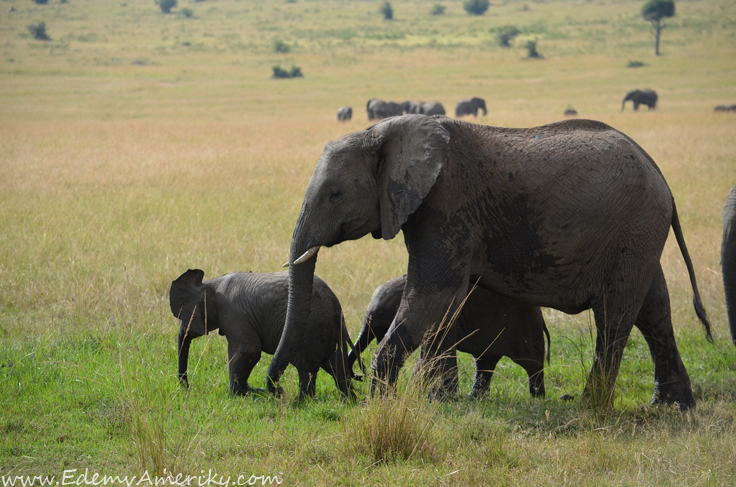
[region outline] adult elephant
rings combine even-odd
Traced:
[[[406,101],[402,103],[391,102],[387,102],[377,98],[375,98],[368,101],[366,107],[369,120],[379,120],[390,117],[402,115],[407,109],[408,111],[411,102]]]
[[[411,101],[407,103],[405,112],[408,114],[422,114],[422,106],[423,106],[425,102],[421,101]]]
[[[640,90],[636,89],[628,92],[623,99],[622,104],[621,111],[623,111],[627,101],[632,100],[634,111],[638,111],[639,106],[643,104],[648,106],[649,110],[655,109],[658,97],[657,93],[654,91],[649,89],[645,90]]]
[[[487,111],[485,101],[483,98],[475,97],[470,99],[464,99],[459,101],[456,106],[455,115],[458,118],[467,115],[472,115],[475,117],[477,117],[478,110],[482,110],[484,116],[487,115]]]
[[[731,188],[722,211],[723,223],[723,235],[721,253],[721,261],[723,282],[729,325],[733,343],[736,345],[736,185]]]
[[[418,113],[428,115],[444,115],[446,114],[445,110],[443,106],[440,102],[427,102],[422,104]],[[483,105],[483,109],[485,110],[485,105]]]
[[[571,314],[593,309],[597,331],[594,361],[585,389],[585,400],[598,408],[612,405],[614,386],[624,347],[635,324],[647,340],[654,363],[655,384],[652,402],[678,404],[683,410],[695,405],[689,379],[674,338],[667,285],[659,261],[669,230],[673,229],[688,270],[694,293],[694,307],[710,338],[710,327],[705,314],[671,192],[656,163],[629,137],[598,121],[574,119],[534,128],[512,129],[483,126],[441,117],[407,115],[377,123],[370,128],[328,143],[308,184],[291,243],[289,302],[284,333],[269,370],[268,387],[273,389],[292,355],[297,354],[305,333],[318,248],[371,234],[375,238],[391,239],[402,229],[409,256],[406,286],[398,312],[371,363],[374,377],[392,384],[408,353],[419,347],[427,331],[437,329],[447,312],[450,317],[474,281],[496,293],[537,306],[551,307]],[[455,364],[454,354],[442,354],[456,344],[456,331],[450,328],[430,345],[430,356],[448,356],[437,371],[451,379]]]

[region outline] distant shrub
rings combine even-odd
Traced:
[[[160,8],[162,12],[166,14],[170,13],[173,8],[177,6],[177,0],[155,0],[155,2]]]
[[[48,4],[48,0],[34,0],[35,3],[41,5],[43,5]]]
[[[286,53],[290,52],[290,46],[281,40],[277,38],[274,42],[274,50],[277,52],[282,53]]]
[[[446,8],[445,6],[440,4],[435,4],[431,12],[432,15],[444,15],[445,13]]]
[[[629,60],[627,66],[629,68],[635,68],[644,66],[646,65],[642,62],[637,60]]]
[[[290,70],[286,70],[282,69],[280,65],[275,65],[277,66],[273,66],[273,78],[281,79],[288,78],[292,78],[303,77],[303,75],[300,68],[296,66],[292,66]]]
[[[501,47],[510,47],[510,43],[514,38],[520,34],[519,28],[510,25],[506,25],[498,28],[496,39]]]
[[[385,20],[392,20],[393,18],[393,9],[390,3],[391,2],[386,1],[379,9],[379,12],[383,15]]]
[[[285,3],[289,4],[292,3],[296,3],[296,0],[285,0]]]
[[[538,53],[537,48],[537,42],[538,41],[534,40],[535,41],[529,40],[525,46],[528,51],[528,53],[527,57],[530,58],[540,58],[544,57],[542,55]]]
[[[179,10],[179,12],[183,17],[187,18],[191,18],[194,16],[194,12],[191,9],[187,8],[183,8]]]
[[[469,14],[474,15],[482,15],[486,12],[490,5],[490,0],[465,0],[463,7]]]
[[[45,22],[41,21],[40,23],[28,25],[28,29],[35,40],[39,40],[48,41],[52,39],[49,36],[46,31],[46,27]]]

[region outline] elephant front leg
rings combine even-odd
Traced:
[[[438,395],[454,394],[457,390],[457,365],[454,350],[456,334],[455,328],[449,321],[459,301],[454,295],[443,298],[437,295],[416,293],[408,284],[401,305],[387,334],[381,342],[374,355],[371,366],[373,378],[372,391],[388,386],[393,386],[400,370],[408,356],[421,345],[424,349],[423,362],[433,376],[438,378]]]
[[[583,396],[584,402],[595,409],[611,409],[613,405],[615,384],[625,346],[633,326],[633,320],[628,315],[623,306],[616,306],[610,298],[607,307],[605,298],[602,303],[593,307],[597,330],[596,345],[593,365],[586,384]]]
[[[695,406],[695,400],[693,396],[689,376],[679,354],[672,327],[670,301],[666,282],[662,271],[660,267],[654,279],[635,323],[642,333],[649,347],[654,365],[655,387],[651,403],[658,403],[675,404],[682,410],[686,410]]]
[[[264,388],[251,388],[248,384],[248,380],[251,372],[260,359],[261,354],[259,350],[243,346],[229,344],[228,349],[229,390],[232,394],[244,396],[252,392],[263,392]]]

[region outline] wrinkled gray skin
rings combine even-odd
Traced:
[[[456,106],[455,115],[457,118],[468,115],[472,115],[476,118],[479,109],[483,111],[483,116],[487,115],[487,111],[485,101],[484,99],[476,97],[469,100],[465,99],[459,101]]]
[[[710,338],[710,331],[670,189],[655,162],[633,140],[605,124],[590,120],[572,119],[529,129],[511,129],[477,125],[443,117],[409,115],[391,118],[327,144],[308,185],[291,243],[289,303],[285,331],[268,372],[274,384],[308,332],[305,327],[318,248],[372,234],[374,238],[392,239],[402,229],[409,256],[406,287],[395,319],[374,355],[371,366],[375,380],[393,384],[407,355],[421,345],[426,332],[441,321],[468,294],[468,283],[479,279],[482,287],[535,306],[551,307],[571,314],[593,309],[597,331],[594,360],[583,398],[597,408],[611,406],[622,353],[633,326],[637,326],[647,341],[654,363],[655,386],[652,401],[675,404],[684,409],[695,406],[689,377],[680,357],[673,333],[668,290],[659,261],[669,230],[673,230],[690,276],[695,308]],[[427,355],[439,357],[458,341],[452,329],[442,341],[435,341]],[[453,354],[437,367],[438,377],[457,367]]]
[[[455,322],[457,329],[457,351],[469,353],[476,359],[476,372],[470,397],[480,397],[488,392],[495,367],[502,357],[506,356],[525,369],[529,378],[529,389],[532,397],[544,397],[545,391],[544,380],[545,334],[549,344],[549,335],[540,308],[507,298],[477,286],[468,297]],[[358,357],[374,339],[381,341],[389,330],[401,302],[407,276],[399,276],[381,284],[374,292],[367,308],[362,327],[353,347],[348,356],[351,368]]]
[[[366,108],[367,108],[368,120],[379,120],[390,117],[397,116],[404,114],[410,107],[411,102],[407,101],[402,103],[388,102],[375,98],[368,101]]]
[[[736,185],[731,188],[722,211],[723,223],[723,235],[721,253],[721,261],[723,281],[726,304],[730,331],[733,343],[736,345]]]
[[[352,116],[352,108],[348,106],[344,106],[340,108],[339,108],[337,112],[337,119],[340,121],[347,121],[351,120]]]
[[[622,102],[621,112],[623,110],[627,101],[632,100],[634,111],[638,111],[639,105],[646,105],[651,110],[655,109],[658,97],[657,93],[652,90],[637,90],[628,91]]]
[[[238,272],[203,281],[204,271],[190,269],[171,283],[170,304],[172,314],[180,320],[178,340],[178,372],[181,383],[188,386],[187,370],[191,340],[217,329],[228,339],[229,388],[232,394],[245,395],[255,390],[248,385],[249,375],[261,357],[261,352],[272,354],[276,351],[283,329],[287,307],[288,289],[288,273],[254,273]],[[351,345],[338,299],[324,281],[315,276],[312,300],[312,311],[306,321],[305,340],[290,360],[298,369],[301,395],[314,396],[317,373],[320,367],[333,377],[341,394],[351,398],[355,397],[351,384],[352,374],[347,361],[347,350]]]

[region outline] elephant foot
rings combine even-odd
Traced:
[[[648,404],[654,405],[663,404],[676,407],[679,410],[683,412],[695,408],[696,404],[692,391],[689,387],[678,387],[656,388],[655,386],[655,391]]]

